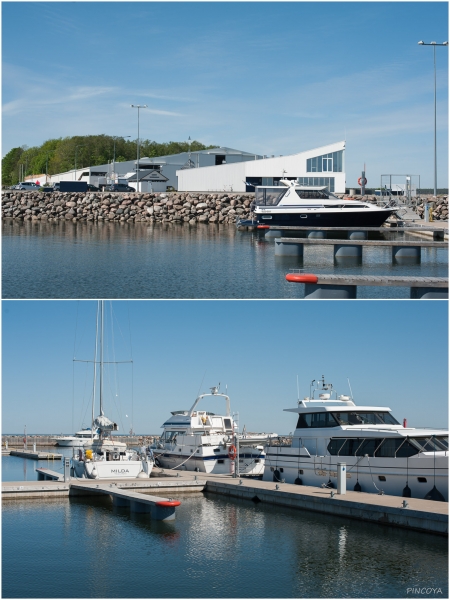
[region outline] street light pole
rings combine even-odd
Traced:
[[[425,46],[433,46],[434,64],[434,197],[437,198],[437,115],[436,92],[436,51],[435,53],[436,46],[448,46],[448,42],[446,41],[440,44],[435,42],[427,43],[420,41],[417,44]]]
[[[139,192],[139,152],[140,148],[139,135],[139,110],[142,108],[146,108],[149,106],[145,105],[131,105],[131,107],[139,109],[138,110],[138,127],[137,148],[137,157],[136,178],[136,191]]]
[[[115,175],[115,151],[116,139],[120,136],[113,136],[114,145],[113,156],[113,172]],[[132,136],[122,136],[125,138],[129,138]]]
[[[75,148],[75,180],[76,182],[77,166],[77,152],[78,148],[85,147],[84,145],[76,145]]]

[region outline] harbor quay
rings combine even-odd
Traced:
[[[35,444],[38,447],[58,447],[58,435],[37,435],[29,434],[27,437],[27,449],[32,452]],[[116,437],[121,441],[127,444],[127,446],[139,446],[151,444],[160,435],[122,435]],[[10,448],[16,448],[25,449],[25,439],[23,434],[18,435],[2,435],[1,442],[2,450],[6,450]]]
[[[234,224],[237,219],[250,219],[251,204],[255,197],[254,192],[159,192],[137,193],[91,192],[49,192],[9,190],[2,193],[2,218],[9,218],[26,221],[47,221],[140,222],[170,222]],[[440,196],[434,201],[431,215],[432,221],[448,220],[448,196]],[[362,200],[375,204],[380,200],[375,195],[359,196],[346,196],[342,194],[334,194],[338,198],[344,198],[357,201]],[[418,220],[424,216],[424,206],[431,200],[425,196],[415,199]]]
[[[150,479],[118,480],[113,479],[103,480],[100,484],[94,480],[69,479],[63,482],[59,473],[55,473],[59,480],[8,482],[2,484],[3,502],[31,499],[47,499],[66,497],[88,497],[100,493],[113,496],[118,490],[155,496],[165,494],[172,501],[180,494],[205,492],[256,503],[264,503],[274,506],[286,507],[363,521],[385,526],[397,527],[444,536],[448,535],[448,503],[414,498],[405,499],[397,496],[381,495],[350,491],[341,494],[327,488],[261,481],[249,478],[224,475],[174,471],[155,468]]]

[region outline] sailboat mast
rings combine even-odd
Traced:
[[[96,324],[96,333],[95,342],[94,363],[94,367],[93,390],[92,413],[92,422],[91,435],[91,439],[93,439],[94,433],[95,408],[96,391],[97,371],[98,342],[99,313],[99,302],[97,307]]]
[[[100,323],[101,327],[100,336],[100,415],[102,416],[104,415],[103,408],[103,367],[104,359],[103,352],[104,324],[104,303],[103,299],[100,303]]]

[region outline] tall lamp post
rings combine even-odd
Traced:
[[[113,156],[113,172],[115,175],[115,151],[116,141],[120,136],[113,136],[114,145]],[[122,136],[124,138],[129,138],[132,136],[128,135],[130,136]]]
[[[75,180],[76,182],[77,166],[77,152],[78,148],[81,148],[86,146],[84,145],[76,145],[75,148]]]
[[[136,178],[136,191],[139,192],[139,153],[140,149],[139,132],[139,112],[141,108],[146,108],[149,106],[145,105],[131,105],[131,107],[139,109],[138,110],[138,127],[137,148],[137,157]]]
[[[418,45],[433,46],[434,64],[434,196],[436,199],[437,193],[437,132],[436,109],[436,51],[435,53],[436,46],[448,46],[448,42],[446,41],[442,43],[430,42],[432,43],[426,43],[423,41],[419,41]]]

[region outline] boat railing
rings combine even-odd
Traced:
[[[280,436],[269,438],[267,442],[267,445],[271,447],[273,446],[282,447],[288,447],[292,446],[292,435],[288,435],[286,436]]]

